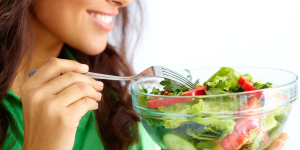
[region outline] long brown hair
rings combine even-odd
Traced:
[[[3,101],[13,81],[24,54],[29,54],[32,48],[28,48],[33,41],[29,18],[33,10],[32,6],[33,0],[0,0],[0,115],[0,148],[3,146],[8,135],[8,131],[9,125],[13,132],[16,127],[16,124],[11,115],[4,107]],[[131,98],[128,90],[129,82],[123,82],[103,80],[105,86],[102,92],[103,100],[99,102],[99,109],[95,111],[97,125],[101,134],[99,135],[105,148],[111,150],[122,149],[126,149],[134,142],[139,142],[138,137],[137,122],[139,118],[133,110]],[[116,27],[119,27],[118,33],[120,34],[115,37],[120,37],[121,40],[115,42],[115,46],[108,44],[105,50],[100,55],[90,56],[85,54],[71,47],[66,45],[78,61],[90,65],[90,71],[95,72],[113,75],[124,76],[130,76],[134,74],[133,70],[129,62],[127,49],[129,30],[135,21],[129,15],[130,13],[128,7],[119,8],[119,14],[116,18]],[[142,23],[143,21],[142,5],[140,1],[135,0],[138,9],[134,9],[134,15],[139,14],[139,22]],[[140,25],[136,26],[134,31],[140,33],[142,29],[141,23]],[[136,35],[135,39],[139,39],[139,34]],[[10,145],[11,148],[14,143],[13,141]]]

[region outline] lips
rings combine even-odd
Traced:
[[[103,30],[108,32],[112,30],[114,26],[114,24],[112,20],[112,16],[116,15],[115,11],[114,13],[100,12],[92,11],[88,11],[90,12],[87,12],[90,17],[94,22],[97,25]]]

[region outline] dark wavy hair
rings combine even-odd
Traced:
[[[34,0],[0,0],[0,115],[0,150],[8,136],[8,127],[10,126],[13,133],[16,128],[16,124],[11,115],[4,107],[3,100],[7,94],[8,89],[11,87],[22,59],[27,56],[29,62],[32,49],[33,41],[32,31],[29,19],[35,8],[32,8]],[[103,80],[105,86],[102,92],[103,100],[99,102],[99,109],[94,111],[96,116],[97,125],[101,134],[99,135],[104,145],[105,149],[114,150],[120,149],[121,150],[126,149],[134,142],[139,142],[137,124],[139,118],[133,110],[131,98],[128,90],[129,82],[123,82]],[[130,76],[134,74],[131,64],[128,58],[128,54],[127,49],[129,48],[128,43],[132,42],[127,39],[139,39],[142,28],[141,24],[143,21],[142,4],[139,0],[134,0],[135,4],[128,5],[136,9],[129,9],[128,6],[119,9],[119,14],[116,18],[115,37],[119,37],[119,40],[114,41],[114,45],[118,45],[118,48],[108,43],[105,50],[100,55],[90,56],[85,54],[67,45],[66,45],[79,62],[90,66],[90,71],[95,72],[112,75],[123,76]],[[133,36],[132,32],[128,31],[133,29],[137,36]],[[138,25],[134,19],[138,19],[140,24]],[[10,143],[11,148],[15,142]],[[133,18],[129,14],[134,14]],[[134,10],[134,13],[130,12]]]

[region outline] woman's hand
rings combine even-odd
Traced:
[[[55,58],[51,58],[49,62],[44,65],[26,82],[22,85],[21,92],[21,97],[23,105],[24,138],[23,150],[42,150],[46,149],[65,150],[71,150],[74,144],[76,130],[82,116],[86,114],[87,111],[98,109],[98,104],[96,101],[101,101],[101,95],[98,91],[103,90],[103,83],[95,80],[81,73],[88,73],[88,66],[69,60],[64,60]]]
[[[283,146],[284,148],[285,143],[288,139],[289,138],[288,134],[284,133],[283,133],[277,138],[279,139],[277,139],[266,149],[263,150],[281,150],[282,148]]]

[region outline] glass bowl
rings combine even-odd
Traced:
[[[268,68],[248,67],[231,67],[242,74],[247,73],[251,74],[255,80],[262,78],[264,83],[268,82],[273,83],[272,88],[254,91],[216,95],[189,96],[169,96],[149,94],[142,92],[141,82],[149,92],[152,91],[153,87],[161,89],[164,88],[158,83],[163,80],[159,78],[144,78],[134,83],[131,87],[133,102],[133,108],[138,114],[144,127],[155,143],[163,149],[176,150],[232,150],[248,148],[255,149],[262,149],[268,146],[281,132],[288,117],[293,104],[296,100],[298,95],[298,78],[296,74],[284,70]],[[200,69],[189,70],[194,80],[200,78],[200,85],[208,79],[221,68],[204,68]],[[163,106],[156,108],[148,108],[146,102],[155,98],[158,102],[183,99],[187,100],[186,102]],[[248,109],[253,106],[253,103],[259,104],[254,108]],[[183,75],[188,75],[187,72],[179,72]]]

